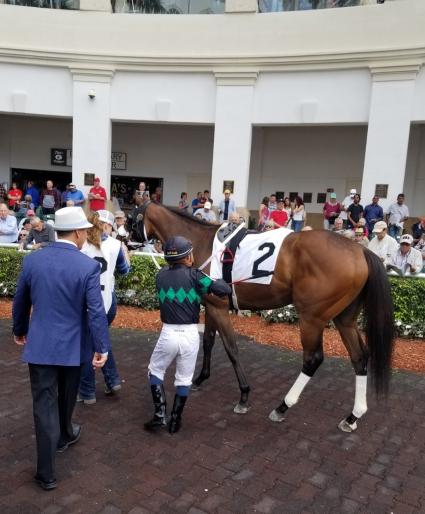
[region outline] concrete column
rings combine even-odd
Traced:
[[[415,86],[415,79],[419,66],[414,65],[410,66],[398,66],[372,67],[371,71],[373,79],[364,167],[362,185],[362,205],[369,204],[375,192],[376,184],[388,184],[387,198],[380,201],[384,211],[396,200],[397,194],[403,192],[411,119],[411,111]]]
[[[234,180],[234,192],[232,197],[241,213],[246,211],[247,205],[252,133],[252,107],[255,83],[257,78],[257,72],[227,72],[225,73],[216,73],[217,88],[213,159],[211,183],[211,195],[216,205],[223,197],[223,181]]]
[[[86,195],[91,186],[84,186],[84,173],[93,173],[101,179],[101,185],[105,188],[110,200],[111,152],[111,141],[112,125],[110,117],[110,93],[111,81],[113,74],[113,70],[94,70],[72,69],[74,81],[73,96],[73,134],[72,157],[72,179]]]

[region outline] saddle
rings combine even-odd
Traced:
[[[245,228],[242,228],[226,244],[221,257],[223,277],[223,280],[229,284],[232,282],[232,272],[234,260],[237,248],[242,240],[243,240],[249,231]],[[238,226],[239,225],[231,223],[219,230],[217,236],[219,241],[223,242],[231,233],[235,231]],[[223,234],[219,233],[223,230]]]

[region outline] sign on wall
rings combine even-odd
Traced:
[[[51,148],[51,165],[64,166],[72,167],[72,149],[63,149]],[[127,170],[127,154],[122,152],[111,152],[111,170]]]
[[[67,150],[65,149],[52,148],[51,151],[51,165],[63,166],[67,166],[66,159]]]
[[[232,180],[224,180],[223,183],[223,194],[225,190],[230,190],[230,191],[233,195],[234,191],[234,181]]]
[[[126,170],[127,168],[126,161],[127,163],[127,154],[122,152],[112,152],[111,157],[111,170]]]
[[[376,184],[375,187],[375,196],[377,196],[381,198],[386,199],[388,195],[388,189],[389,185],[387,184]]]

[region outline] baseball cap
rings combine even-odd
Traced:
[[[192,252],[193,248],[191,241],[181,236],[177,236],[171,238],[167,240],[164,246],[164,256],[167,261],[178,261],[190,254]]]
[[[355,234],[358,235],[363,235],[364,233],[364,229],[361,227],[359,227],[355,229]]]
[[[27,216],[35,216],[35,214],[34,210],[30,209],[28,209],[26,215]]]
[[[115,212],[115,218],[123,218],[125,217],[125,213],[122,211],[120,210]]]
[[[95,177],[94,180],[94,182],[100,182],[100,178],[99,177]]]
[[[99,222],[100,221],[106,223],[107,223],[112,226],[114,225],[114,220],[115,220],[114,216],[110,211],[104,210],[97,210]]]
[[[70,189],[71,187],[75,187],[76,189],[76,185],[74,183],[70,183],[69,185]]]
[[[337,196],[335,192],[331,192],[330,194],[330,198],[331,198],[335,199]]]
[[[211,203],[207,201],[206,203],[205,201],[204,208],[209,209],[211,209]]]
[[[412,236],[408,234],[405,234],[401,236],[400,240],[400,244],[406,243],[407,244],[411,245],[413,242],[413,238]]]
[[[229,189],[225,189],[227,190],[224,190],[224,194],[231,194],[231,191]]]
[[[353,188],[353,189],[350,190],[350,195],[353,195],[357,193],[357,190]]]
[[[379,233],[386,229],[387,229],[387,223],[383,221],[379,221],[375,223],[373,231],[375,233]]]

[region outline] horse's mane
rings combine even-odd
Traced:
[[[179,216],[184,219],[189,220],[190,222],[209,227],[214,227],[217,229],[220,225],[216,223],[212,223],[200,218],[194,216],[175,207],[168,207],[162,206],[166,209]]]

